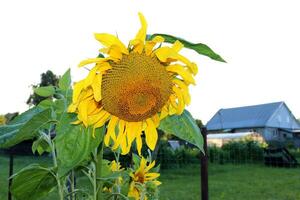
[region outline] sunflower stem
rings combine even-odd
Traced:
[[[97,194],[97,198],[95,199],[100,200],[102,200],[102,190],[103,184],[100,178],[101,178],[102,167],[103,155],[103,150],[104,146],[103,142],[101,142],[98,148],[96,160],[96,182]]]

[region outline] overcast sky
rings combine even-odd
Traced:
[[[0,81],[1,92],[0,105],[0,113],[4,114],[8,112],[23,111],[27,109],[26,101],[31,91],[31,85],[39,82],[41,73],[49,69],[59,75],[71,67],[73,81],[81,79],[86,72],[82,69],[77,68],[77,64],[83,59],[95,57],[100,47],[99,43],[93,38],[93,32],[117,33],[120,39],[125,43],[134,37],[140,26],[137,13],[141,11],[145,16],[148,22],[148,33],[166,33],[181,37],[193,42],[200,42],[208,45],[226,60],[227,64],[217,62],[188,50],[182,52],[198,64],[199,70],[197,77],[197,85],[191,88],[192,102],[189,108],[194,117],[202,119],[206,123],[218,109],[232,107],[265,103],[279,101],[285,101],[296,117],[300,117],[299,73],[300,61],[300,7],[297,1],[284,0],[280,1],[272,0],[238,0],[202,1],[132,0],[81,1],[43,0],[11,0],[9,1],[0,1]]]

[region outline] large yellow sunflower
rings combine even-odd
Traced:
[[[74,86],[73,98],[72,103],[69,107],[69,112],[75,112],[79,115],[77,123],[82,123],[86,126],[101,127],[108,121],[107,132],[104,141],[107,146],[111,144],[113,149],[121,148],[123,154],[127,154],[131,147],[133,141],[136,141],[138,153],[140,154],[142,146],[142,140],[141,136],[144,132],[147,145],[152,151],[155,147],[158,137],[156,128],[159,126],[160,120],[169,115],[180,114],[183,112],[185,106],[190,103],[190,98],[188,86],[195,83],[193,76],[197,73],[197,65],[178,53],[183,48],[183,44],[177,41],[171,46],[161,46],[165,39],[159,35],[147,42],[146,35],[147,23],[143,15],[139,12],[139,16],[141,23],[141,27],[136,36],[127,47],[115,36],[107,33],[96,33],[95,38],[105,47],[99,50],[108,56],[102,58],[98,57],[85,60],[79,64],[80,67],[90,64],[94,64],[86,78],[76,83]]]

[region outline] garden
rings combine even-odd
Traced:
[[[294,200],[300,198],[300,192],[298,189],[300,185],[299,181],[300,177],[299,168],[268,167],[263,164],[263,160],[249,159],[245,160],[249,154],[244,156],[240,155],[241,159],[237,159],[225,162],[215,161],[209,161],[209,196],[211,200],[228,199],[238,200],[242,199],[249,200],[255,199],[278,200]],[[160,179],[163,183],[160,187],[160,199],[165,200],[179,200],[183,199],[190,200],[200,199],[200,187],[201,181],[199,160],[197,156],[199,152],[195,149],[189,149],[185,151],[181,149],[176,151],[172,150],[170,146],[163,149],[160,154],[165,153],[165,158],[169,158],[168,162],[165,161],[161,166],[161,175]],[[0,174],[0,199],[7,199],[8,185],[7,180],[8,176],[9,156],[1,154],[0,159],[0,165],[1,169]],[[51,158],[48,156],[39,157],[35,156],[16,156],[15,161],[15,172],[32,163],[40,163],[46,165],[51,164]],[[87,179],[83,177],[78,177],[77,183],[89,188],[89,184]],[[46,200],[55,199],[58,197],[53,193],[44,198]],[[212,147],[210,151],[216,151],[216,147]],[[296,156],[300,159],[299,152]],[[261,156],[260,151],[257,155]],[[175,160],[173,156],[177,156]],[[162,158],[159,155],[158,159]]]
[[[237,126],[232,128],[225,125],[238,124],[242,121],[252,124],[267,113],[259,112],[255,119],[247,120],[248,112],[235,116],[238,121],[232,122],[232,115],[222,109],[214,115],[221,128],[217,128],[212,132],[193,116],[191,106],[191,87],[196,85],[198,72],[199,54],[205,63],[205,59],[221,64],[226,64],[225,59],[202,41],[183,39],[177,31],[170,33],[152,32],[159,18],[149,15],[149,25],[143,13],[137,11],[136,20],[139,24],[138,28],[128,41],[124,42],[120,33],[105,33],[106,28],[111,31],[109,24],[100,24],[101,31],[93,34],[96,51],[90,44],[81,49],[80,57],[75,56],[78,67],[65,68],[63,73],[55,75],[50,69],[41,75],[41,81],[30,86],[31,92],[26,102],[27,108],[0,115],[0,200],[167,200],[194,200],[198,199],[227,200],[293,200],[300,199],[300,175],[299,171],[300,153],[300,123],[293,117],[288,118],[280,116],[273,120],[274,124],[291,125],[279,127],[267,126],[259,124],[258,129]],[[218,138],[220,146],[208,144],[207,134],[227,134],[227,138]],[[194,21],[192,27],[185,27],[188,23],[179,22],[175,25],[185,28],[181,33],[195,32]],[[289,143],[268,143],[264,134],[282,141],[289,139]],[[250,135],[261,134],[255,130],[265,129],[260,136],[264,142],[252,139]],[[283,102],[278,106],[287,114],[291,113]],[[227,95],[218,89],[216,93],[219,98]],[[91,39],[84,42],[82,34],[76,40],[88,44]],[[210,74],[215,84],[219,79],[215,74]],[[248,138],[236,137],[239,131]],[[130,19],[126,19],[127,26],[133,24]],[[57,56],[51,54],[51,60],[55,60]],[[108,18],[109,23],[114,23],[113,18]],[[74,72],[81,75],[74,78]],[[223,116],[227,116],[229,120],[223,120]],[[175,26],[170,23],[164,27]],[[126,32],[131,33],[126,26]],[[48,64],[43,58],[43,64]]]

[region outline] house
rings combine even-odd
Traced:
[[[289,144],[293,145],[296,147],[300,147],[300,125],[292,113],[284,102],[276,102],[272,103],[234,108],[221,109],[209,120],[206,126],[209,134],[223,133],[229,133],[233,134],[240,133],[255,133],[261,135],[262,137],[269,146],[279,147],[283,147]]]

